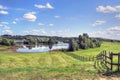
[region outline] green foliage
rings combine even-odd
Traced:
[[[3,38],[1,42],[2,45],[10,46],[10,43],[8,39],[4,38]]]
[[[55,44],[56,43],[54,39],[50,38],[49,39],[48,41],[49,49],[52,49],[53,44]]]
[[[81,49],[85,49],[97,47],[100,47],[101,45],[100,41],[96,39],[93,39],[89,38],[88,34],[84,33],[83,35],[79,35],[79,40],[78,38],[79,42],[79,48]]]
[[[1,43],[0,44],[3,45],[8,46],[12,46],[16,44],[14,40],[10,39],[2,38]]]
[[[78,43],[73,39],[70,39],[69,44],[69,51],[74,51],[79,49]]]
[[[49,37],[48,44],[55,44],[55,40],[51,38],[50,39]]]
[[[9,40],[11,46],[16,45],[15,41],[13,40]]]

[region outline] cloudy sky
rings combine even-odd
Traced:
[[[101,37],[105,38],[118,39],[120,40],[120,0],[0,0],[0,35],[6,34],[19,35],[25,35],[29,34],[36,35],[58,36],[67,37],[75,36],[75,37],[83,33],[87,33],[92,37]]]

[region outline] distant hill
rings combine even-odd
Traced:
[[[95,38],[101,41],[112,42],[120,42],[120,40],[109,39],[103,38]]]

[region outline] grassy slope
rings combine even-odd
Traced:
[[[73,52],[71,52],[78,55],[89,56],[95,56],[101,52],[101,51],[106,50],[108,52],[112,52],[116,53],[120,52],[120,43],[114,42],[113,43],[107,42],[103,42],[100,48],[93,48],[95,49],[91,48],[93,49],[81,50]]]
[[[75,59],[71,57],[66,55],[66,54],[60,52],[52,53],[47,53],[35,54],[37,53],[29,54],[19,54],[7,53],[5,52],[0,54],[1,63],[0,64],[0,77],[4,79],[5,78],[7,78],[3,76],[7,76],[11,78],[11,79],[19,77],[23,79],[28,78],[28,79],[31,78],[31,77],[34,78],[34,77],[37,78],[49,79],[54,77],[57,78],[61,79],[68,78],[73,78],[73,79],[77,77],[81,78],[85,77],[84,78],[90,77],[95,75],[95,70],[92,62],[82,62]],[[25,75],[32,76],[30,77],[23,76]],[[90,68],[91,70],[88,69]],[[81,75],[82,77],[79,76]],[[88,66],[89,64],[89,68]],[[72,75],[74,76],[71,76]]]
[[[24,53],[20,53],[22,54],[16,53],[0,52],[0,78],[3,79],[20,80],[18,79],[26,80],[30,79],[34,80],[39,79],[52,79],[56,78],[61,80],[66,79],[75,79],[92,78],[92,79],[98,76],[96,71],[93,66],[93,62],[83,62],[76,59],[63,53],[64,52],[60,52],[44,53],[30,53],[32,54]],[[79,55],[87,56],[88,55],[96,55],[103,50],[111,51],[116,52],[120,52],[120,43],[103,43],[101,47],[99,48],[90,49],[86,50],[80,50],[72,53]]]

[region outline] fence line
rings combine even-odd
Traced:
[[[119,68],[116,70],[120,71],[120,53],[117,53],[109,52],[109,54],[108,56],[106,51],[102,51],[100,54],[98,54],[96,58],[98,59],[96,60],[101,60],[101,62],[105,64],[105,66],[109,67],[108,64],[109,66],[110,64],[110,68],[108,68],[112,71],[113,70],[113,66],[117,66]],[[113,60],[114,56],[117,56],[118,58],[118,59],[117,63],[114,63]],[[109,61],[108,62],[108,60],[109,60]]]
[[[83,61],[94,61],[95,59],[95,57],[93,56],[80,56],[73,53],[65,53],[65,54],[70,56],[78,60]]]

